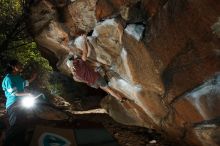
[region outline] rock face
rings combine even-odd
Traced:
[[[217,74],[220,70],[220,45],[219,34],[220,24],[219,20],[220,14],[220,0],[194,0],[190,1],[186,0],[76,0],[72,1],[52,0],[33,1],[30,10],[30,23],[36,41],[43,52],[50,52],[47,56],[54,56],[58,59],[57,68],[66,74],[70,73],[66,65],[67,55],[77,53],[75,39],[82,34],[87,34],[87,39],[90,49],[87,56],[89,62],[96,63],[96,66],[103,69],[102,74],[107,77],[109,86],[117,92],[128,98],[128,102],[120,103],[112,97],[107,97],[102,101],[102,105],[115,120],[125,124],[132,125],[142,126],[155,129],[162,132],[174,141],[190,145],[197,146],[220,145],[219,119],[220,113],[218,109],[220,105],[220,75]]]

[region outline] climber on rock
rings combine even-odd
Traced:
[[[85,61],[84,61],[80,58],[76,56],[69,56],[67,60],[67,66],[68,66],[70,70],[73,75],[74,80],[76,81],[85,83],[92,87],[98,88],[99,87],[105,91],[110,94],[114,97],[122,102],[126,100],[127,99],[123,97],[116,91],[114,92],[108,85],[108,84],[104,78],[97,72],[95,72],[93,68]]]
[[[71,52],[77,56],[81,56],[81,58],[84,62],[85,60],[87,64],[96,71],[99,72],[100,75],[103,76],[105,75],[104,68],[105,68],[109,65],[103,64],[101,64],[101,63],[97,61],[96,57],[95,53],[96,54],[94,49],[91,43],[89,42],[91,42],[93,38],[91,37],[92,36],[88,37],[84,34],[80,36],[79,36],[73,41],[69,43],[69,45]],[[75,44],[72,44],[73,43]]]

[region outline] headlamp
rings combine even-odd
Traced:
[[[34,96],[25,96],[27,97],[23,97],[21,101],[22,106],[26,108],[30,108],[34,106],[35,104],[35,100]]]

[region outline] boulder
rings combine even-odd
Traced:
[[[66,66],[66,60],[69,53],[74,53],[74,42],[82,33],[87,35],[88,44],[91,48],[91,54],[87,56],[90,63],[96,63],[94,69],[101,70],[103,76],[106,77],[109,86],[116,92],[129,99],[127,102],[121,103],[113,97],[107,97],[102,101],[102,105],[115,120],[122,123],[130,125],[142,126],[155,129],[163,133],[171,140],[183,145],[204,146],[215,145],[219,145],[219,113],[218,109],[220,102],[219,84],[220,58],[219,23],[220,1],[216,0],[195,0],[191,1],[185,0],[74,0],[60,6],[45,0],[43,0],[38,3],[31,5],[30,22],[36,42],[42,48],[41,51],[48,54],[49,60],[53,54],[58,60],[57,67],[61,72],[69,75],[70,72]]]

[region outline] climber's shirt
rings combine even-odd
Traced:
[[[79,79],[79,80],[83,81],[88,84],[92,85],[96,84],[96,81],[101,77],[99,73],[94,71],[92,67],[89,66],[86,62],[81,59],[77,58],[79,59],[76,59],[72,60],[73,68],[72,66],[75,78]]]

